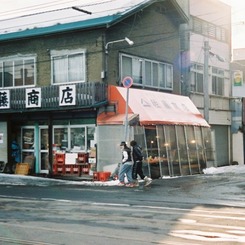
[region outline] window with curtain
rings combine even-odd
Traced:
[[[80,49],[78,50],[73,50],[55,51],[51,51],[52,71],[52,80],[53,84],[71,83],[78,82],[85,82],[85,51]]]
[[[173,65],[158,61],[154,60],[145,59],[141,57],[124,54],[120,54],[120,67],[121,81],[124,77],[128,76],[133,77],[134,85],[138,86],[149,87],[164,89],[173,90]]]

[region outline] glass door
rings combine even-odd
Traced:
[[[40,138],[39,136],[40,141],[39,144],[39,148],[40,156],[39,154],[40,164],[39,169],[40,173],[46,173],[48,174],[50,169],[49,160],[49,155],[48,151],[49,147],[48,140],[49,139],[48,132],[48,127],[44,126],[42,126],[39,128],[39,132]]]
[[[30,167],[30,173],[34,173],[35,171],[35,148],[34,150],[35,142],[35,138],[34,127],[30,127],[29,126],[25,127],[22,127],[21,130],[22,137],[21,138],[21,153],[22,151],[21,158],[23,163],[29,163]]]

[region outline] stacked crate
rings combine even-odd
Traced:
[[[90,170],[90,164],[88,162],[88,153],[78,153],[77,164],[79,165],[80,171],[80,175],[88,175]]]
[[[93,147],[90,149],[89,155],[88,162],[90,165],[90,170],[89,172],[91,172],[88,174],[93,175],[93,172],[97,171],[96,170],[96,149],[97,148]]]

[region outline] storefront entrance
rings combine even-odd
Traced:
[[[40,126],[36,125],[38,126],[22,126],[21,129],[21,156],[22,162],[29,163],[31,171],[31,173],[44,173],[48,174],[49,170],[48,149],[48,127],[46,126]]]
[[[87,123],[94,120],[54,120],[51,130],[51,136],[49,134],[49,129],[48,125],[40,125],[33,123],[35,125],[20,126],[19,142],[21,150],[21,162],[29,163],[30,167],[31,173],[38,173],[47,174],[51,172],[55,157],[55,153],[62,153],[67,155],[72,154],[77,155],[77,153],[85,153],[89,152],[91,148],[94,148],[95,144],[95,124],[89,124]],[[50,151],[49,144],[50,137],[52,137],[52,141],[50,141],[52,146]],[[49,153],[51,151],[52,156],[50,160]]]

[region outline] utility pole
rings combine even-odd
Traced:
[[[209,123],[209,61],[209,52],[210,48],[209,43],[208,41],[204,41],[204,81],[203,79],[204,86],[203,84],[204,92],[204,116],[205,120]]]

